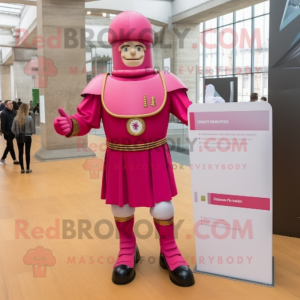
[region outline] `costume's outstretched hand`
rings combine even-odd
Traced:
[[[72,122],[70,116],[61,108],[59,108],[58,111],[60,115],[60,117],[55,118],[53,125],[57,133],[61,135],[67,135],[71,132],[72,128]]]

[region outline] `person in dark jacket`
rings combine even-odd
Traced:
[[[36,103],[38,104],[34,107],[33,112],[36,113],[36,111],[39,115],[39,103]]]
[[[16,101],[12,101],[13,105],[13,110],[17,111],[19,108],[19,107]]]
[[[5,107],[6,108],[2,111],[1,116],[1,131],[4,136],[4,138],[7,142],[7,145],[2,157],[0,161],[0,164],[6,164],[5,160],[9,152],[10,152],[12,158],[15,164],[19,165],[19,163],[16,159],[16,157],[13,144],[13,140],[15,137],[11,130],[13,122],[14,119],[16,115],[16,111],[14,109],[13,111],[13,106],[12,101],[8,100],[4,101]]]
[[[0,112],[2,112],[3,111],[5,107],[4,102],[3,104],[1,100],[0,107]]]

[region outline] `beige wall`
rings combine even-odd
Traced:
[[[1,74],[0,75],[1,81],[1,85],[2,95],[0,95],[2,101],[9,100],[14,100],[12,99],[11,98],[11,79],[10,66],[0,66],[0,70]]]

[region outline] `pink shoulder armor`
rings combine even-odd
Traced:
[[[85,88],[81,94],[81,96],[84,96],[89,94],[94,95],[101,95],[102,91],[103,81],[105,76],[105,72],[104,74],[100,74],[93,78]]]
[[[179,78],[173,74],[168,72],[162,71],[161,72],[161,73],[163,76],[166,84],[167,92],[171,92],[180,89],[184,89],[184,91],[185,91],[189,90],[187,88]]]
[[[84,96],[89,94],[96,95],[101,95],[102,91],[103,82],[105,75],[106,74],[100,74],[93,78],[82,92],[81,96]],[[178,77],[171,73],[165,72],[162,71],[161,73],[164,78],[166,84],[167,92],[171,92],[179,89],[183,89],[185,91],[189,90],[187,88]]]

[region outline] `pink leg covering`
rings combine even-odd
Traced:
[[[160,241],[161,253],[164,254],[166,260],[171,271],[180,266],[189,266],[189,264],[185,261],[180,252],[175,241],[174,232],[174,228],[173,217],[169,220],[159,220],[154,218],[154,222],[157,230],[160,236]]]
[[[121,218],[115,217],[115,221],[120,237],[120,248],[117,261],[114,265],[114,268],[119,265],[126,265],[132,268],[134,267],[134,260],[136,243],[136,239],[133,231],[134,221],[134,216],[130,216],[132,217],[125,218]]]

